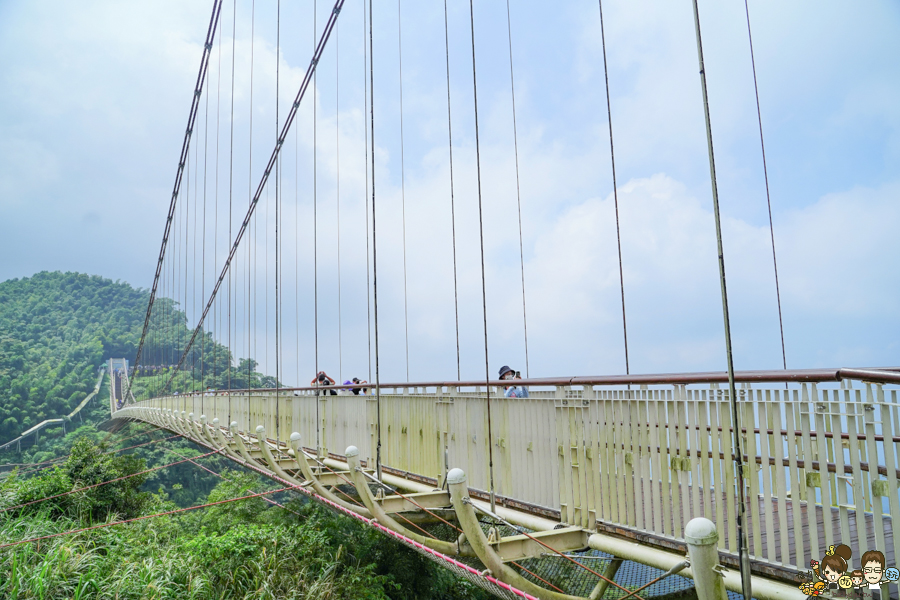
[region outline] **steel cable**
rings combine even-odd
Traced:
[[[236,235],[228,256],[204,310],[188,344],[186,350],[191,347],[200,331],[224,279],[229,270],[241,241],[248,227],[259,199],[271,173],[276,159],[280,152],[287,132],[293,123],[298,108],[308,88],[313,73],[330,36],[344,2],[344,0],[337,0],[317,46],[313,58],[301,84],[294,101],[282,128],[281,134],[271,155],[256,192],[251,201],[243,222]],[[179,364],[183,363],[186,353],[179,358]],[[172,384],[170,380],[165,389]]]
[[[180,191],[181,182],[190,144],[191,136],[199,106],[200,96],[204,84],[213,42],[217,28],[223,0],[214,0],[213,7],[201,61],[200,69],[195,87],[185,135],[175,181],[155,274],[141,337],[137,349],[134,365],[139,365],[146,337],[149,329],[153,306],[160,278],[178,195]]]
[[[447,0],[444,0],[445,58],[446,64],[448,124],[449,171],[450,191],[453,268],[455,325],[456,339],[456,349],[458,380],[461,380],[461,369],[459,327],[457,259],[456,244],[456,226],[453,169],[452,134],[450,74],[449,65],[449,44]]]
[[[163,465],[144,470],[98,483],[78,488],[65,492],[49,496],[39,499],[4,508],[0,508],[0,513],[4,513],[9,511],[14,510],[72,494],[99,487],[115,482],[124,480],[181,464],[192,460],[201,459],[220,452],[219,450],[214,450],[210,452]]]
[[[317,74],[313,73],[313,175],[312,179],[313,187],[313,196],[312,200],[313,210],[313,233],[314,301],[314,359],[316,376],[313,381],[318,385],[319,366],[318,359],[318,288],[317,265],[317,96]],[[316,450],[319,454],[321,446],[321,425],[319,391],[317,388],[316,393]],[[313,0],[313,33],[312,40],[315,44],[315,37],[317,22],[317,0]]]
[[[402,62],[402,36],[401,13],[401,0],[397,1],[398,14],[398,54],[399,76],[399,107],[400,129],[401,169],[401,198],[403,273],[405,343],[406,371],[406,380],[409,381],[409,351],[408,318],[407,271],[406,240],[405,195],[405,166],[403,112],[403,85]]]
[[[482,198],[481,170],[478,111],[476,62],[473,0],[470,0],[470,16],[472,51],[473,92],[474,106],[474,121],[475,131],[478,198],[479,230],[481,271],[485,358],[485,381],[488,436],[487,444],[488,448],[490,495],[491,511],[495,510],[495,493],[493,471],[493,444],[491,410],[488,341],[485,267]]]
[[[339,381],[343,381],[342,368],[342,318],[341,280],[341,256],[340,251],[341,247],[340,232],[341,234],[340,217],[340,141],[339,70],[339,23],[335,29],[336,87],[335,121],[336,163],[336,186],[337,254],[338,312],[338,335]]]
[[[698,4],[697,0],[693,0],[693,10],[706,132],[712,192],[713,208],[716,230],[719,278],[720,282],[729,391],[734,430],[733,449],[736,472],[736,483],[740,496],[737,519],[738,552],[744,600],[751,600],[751,575],[746,533],[744,529],[746,493],[743,470],[743,455],[741,447],[740,424],[734,373],[732,343],[721,223],[710,116],[700,25]]]
[[[529,363],[527,329],[527,320],[524,263],[521,199],[518,144],[514,78],[513,53],[512,49],[511,30],[510,1],[506,0],[509,50],[512,109],[514,140],[516,175],[517,206],[518,218],[520,261],[522,292],[524,338],[525,348],[526,379],[529,376]]]
[[[233,21],[232,44],[231,79],[230,128],[229,173],[228,222],[228,245],[232,244],[233,204],[234,170],[234,113],[235,79],[236,35],[236,24],[237,20],[236,5],[237,0],[233,0]],[[236,296],[232,275],[229,269],[228,276],[228,291],[227,295],[228,341],[229,358],[227,376],[227,389],[232,390],[232,374],[234,369],[233,360],[234,355],[232,339],[232,296]],[[230,423],[232,416],[232,400],[229,392],[228,403],[228,418]],[[234,331],[236,338],[236,324]]]
[[[257,269],[253,261],[258,259],[258,249],[255,260],[253,252],[255,244],[259,242],[258,229],[259,218],[254,220],[247,247],[247,263],[246,267],[247,299],[246,307],[247,325],[246,337],[247,347],[247,366],[248,388],[253,387],[252,383],[253,357],[258,356],[256,330],[257,318],[257,304],[253,299],[258,298],[257,279]],[[249,156],[248,177],[248,195],[252,203],[252,162],[253,132],[253,99],[255,56],[255,0],[251,4],[250,68],[249,95],[249,133],[248,152]]]
[[[281,250],[280,245],[281,191],[281,157],[279,156],[276,162],[275,224],[275,368],[276,374],[275,387],[276,391],[275,414],[275,437],[279,439],[280,427],[280,391],[281,369],[280,360],[281,356],[280,347],[281,336],[280,287],[280,268]],[[281,53],[280,40],[280,18],[281,0],[277,0],[276,85],[275,105],[276,143],[280,124],[279,102],[280,98],[280,57]]]
[[[364,123],[365,181],[365,215],[366,219],[364,228],[366,233],[366,288],[367,310],[367,341],[368,347],[367,380],[372,380],[372,335],[371,306],[370,258],[369,230],[368,225],[369,219],[369,130]],[[368,99],[368,78],[366,77],[369,57],[366,42],[366,0],[362,0],[363,28],[363,73],[364,77],[363,116],[365,117]]]
[[[602,0],[598,0],[600,18],[601,40],[604,70],[604,77],[608,116],[608,125],[610,142],[611,162],[614,204],[616,223],[616,231],[622,314],[625,362],[626,374],[630,374],[627,331],[623,268],[619,210],[614,152],[613,133],[607,59],[602,8]]]
[[[787,371],[785,342],[777,263],[772,211],[764,141],[758,86],[749,10],[748,0],[744,0],[748,31],[748,37],[754,85],[755,96],[758,120],[760,136],[761,152],[763,167],[766,192],[773,260],[773,264],[776,292],[783,364],[783,368]]]
[[[374,63],[373,40],[373,15],[372,0],[369,0],[369,89],[370,99],[369,103],[370,117],[371,168],[372,220],[372,248],[373,270],[373,294],[374,316],[376,407],[377,418],[376,431],[377,435],[376,450],[376,472],[378,479],[382,480],[381,448],[382,444],[381,435],[381,411],[378,326],[377,279],[376,197],[375,192],[375,148],[374,125]]]

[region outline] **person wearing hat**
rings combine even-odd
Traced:
[[[350,392],[354,395],[366,395],[366,388],[354,387],[349,388]],[[343,385],[348,386],[354,384],[367,383],[367,381],[355,377],[351,380],[346,380]]]
[[[505,388],[505,396],[512,398],[528,398],[529,396],[528,389],[523,386],[510,386]],[[508,380],[521,379],[520,373],[511,369],[509,366],[502,366],[499,372],[499,376],[500,380]]]

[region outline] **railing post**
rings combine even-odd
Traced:
[[[718,535],[714,522],[702,517],[691,519],[685,528],[684,535],[688,548],[689,556],[698,600],[726,600],[727,596],[724,579],[719,570],[717,545]]]

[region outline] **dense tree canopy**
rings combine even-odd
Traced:
[[[124,283],[76,273],[42,272],[28,278],[10,280],[0,283],[0,442],[15,437],[24,430],[48,418],[57,418],[68,414],[94,387],[100,366],[110,357],[134,357],[139,339],[148,293]]]
[[[142,331],[149,295],[148,290],[136,289],[126,283],[78,273],[42,272],[28,278],[10,280],[0,283],[0,445],[45,419],[63,417],[73,410],[94,387],[100,369],[109,358],[125,358],[133,363]],[[171,379],[171,369],[138,372],[133,379],[135,397],[159,393],[163,387],[171,391],[199,390],[208,386],[218,388],[275,387],[275,378],[256,372],[256,362],[248,359],[234,360],[230,351],[204,332],[197,340],[179,372]],[[170,298],[157,298],[142,364],[158,366],[176,364],[190,335],[185,315]],[[95,422],[106,415],[106,403],[94,401],[82,417]],[[62,427],[58,427],[51,435],[63,435]]]

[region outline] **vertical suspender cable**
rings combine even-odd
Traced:
[[[178,277],[178,300],[181,308],[179,317],[177,333],[179,346],[183,352],[186,346],[182,345],[183,334],[187,317],[187,281],[188,283],[187,266],[188,226],[189,222],[190,183],[194,175],[193,170],[195,166],[191,164],[190,155],[188,152],[187,182],[184,200],[182,203],[182,223],[181,227],[184,233],[183,240],[179,234]],[[185,277],[182,279],[182,272]]]
[[[608,68],[605,41],[605,34],[602,9],[602,0],[598,0],[600,17],[601,39],[604,69],[604,76],[608,115],[608,124],[610,143],[612,176],[615,216],[616,222],[617,244],[621,299],[625,365],[626,374],[630,374],[628,347],[626,312],[621,240],[619,210],[617,191],[617,185],[614,152],[613,133],[608,75]]]
[[[475,40],[473,0],[470,0],[470,17],[472,54],[474,114],[476,149],[476,159],[478,194],[480,254],[481,262],[483,312],[485,357],[486,406],[487,414],[488,436],[487,443],[488,447],[489,471],[490,499],[491,511],[495,513],[495,492],[493,472],[493,444],[491,410],[491,397],[489,367],[486,292],[483,223],[482,194],[480,160],[480,147],[478,121],[477,86]]]
[[[527,329],[527,320],[524,263],[521,200],[517,135],[517,127],[515,97],[513,55],[512,49],[511,32],[510,2],[507,0],[507,16],[510,71],[514,141],[516,173],[517,199],[520,257],[520,263],[523,309],[523,320],[525,351],[526,379],[529,375],[529,363]]]
[[[295,330],[296,354],[296,385],[301,387],[302,383],[300,372],[300,334],[299,319],[300,315],[299,306],[299,126],[295,130],[295,202],[294,206],[295,220],[294,244],[295,248]]]
[[[453,264],[454,298],[455,326],[456,338],[456,349],[458,380],[461,380],[459,326],[457,268],[455,207],[453,169],[452,136],[451,103],[450,96],[449,47],[447,0],[444,0],[445,49],[447,88],[448,128],[449,163],[450,192]]]
[[[197,251],[198,206],[199,202],[198,197],[198,189],[200,182],[199,145],[195,145],[195,168],[197,172],[194,181],[193,222],[193,229],[191,233],[193,239],[192,244],[192,258],[191,277],[192,281],[191,302],[191,311],[196,315],[197,306],[196,287],[197,279],[196,275]],[[197,352],[195,349],[191,354],[192,360],[191,381],[192,379],[192,391],[196,391],[196,374]],[[204,140],[207,136],[207,125],[204,125]],[[208,94],[205,94],[207,99],[206,107],[208,117]],[[205,184],[205,158],[204,161],[204,171],[203,175]]]
[[[373,283],[374,326],[375,348],[375,380],[377,421],[376,426],[377,439],[376,446],[376,477],[382,481],[381,442],[381,414],[378,329],[377,278],[377,263],[375,181],[375,151],[374,128],[374,71],[372,7],[372,0],[369,0],[369,89],[370,99],[369,103],[370,115],[371,164],[372,172],[371,183],[372,205],[372,239]]]
[[[276,375],[275,436],[276,440],[280,439],[279,434],[280,421],[279,417],[281,368],[280,361],[280,344],[281,340],[280,329],[281,324],[280,315],[280,227],[281,164],[281,158],[280,154],[276,161],[275,226],[275,364]],[[281,0],[277,0],[276,50],[276,93],[275,98],[276,132],[276,144],[278,143],[280,124],[279,104],[280,80],[280,12]]]
[[[315,368],[317,376],[319,372],[318,357],[318,332],[317,253],[317,73],[313,73],[313,80],[313,210],[313,235],[314,297],[314,336]],[[320,433],[320,390],[316,389],[316,442],[317,456],[321,456]],[[312,38],[315,50],[316,39],[317,7],[317,0],[313,0],[313,34]]]
[[[252,388],[252,357],[257,356],[255,328],[256,322],[256,304],[253,300],[253,294],[256,290],[256,271],[253,254],[254,243],[258,243],[258,235],[257,231],[258,220],[254,220],[254,230],[250,237],[248,245],[247,278],[247,301],[246,305],[247,321],[247,388]],[[249,121],[249,140],[248,193],[252,203],[252,171],[253,119],[253,95],[255,43],[255,0],[251,4],[251,25],[250,84],[249,103],[250,112]]]
[[[202,231],[201,274],[201,302],[205,295],[206,240],[207,218],[206,212],[207,204],[207,175],[208,153],[208,132],[209,94],[207,91],[206,96],[205,125],[204,132],[204,162],[203,185],[203,203],[202,218],[203,222]],[[206,386],[204,381],[205,371],[205,357],[206,336],[201,340],[200,355],[200,384],[201,392],[204,392]],[[201,414],[205,414],[204,407],[204,399],[205,395],[201,395]]]
[[[398,53],[399,75],[399,101],[400,123],[401,161],[401,196],[402,236],[404,287],[404,313],[405,335],[406,376],[406,382],[410,381],[409,374],[409,355],[408,322],[407,275],[406,242],[405,199],[405,166],[404,143],[403,112],[403,88],[402,65],[402,36],[401,13],[401,0],[398,0],[397,6],[398,10]]]
[[[233,0],[233,13],[232,52],[231,77],[230,122],[229,176],[228,227],[228,242],[229,246],[233,243],[232,232],[233,214],[232,216],[233,202],[234,164],[234,112],[235,78],[236,28],[237,15],[236,10],[236,0]],[[228,359],[227,384],[228,388],[228,423],[232,423],[232,404],[231,395],[234,353],[232,342],[232,297],[236,295],[233,286],[231,269],[228,271],[228,294],[227,309],[228,331],[228,348],[229,352]]]
[[[745,8],[748,30],[748,36],[753,77],[756,103],[760,136],[761,151],[766,191],[767,203],[773,259],[773,264],[776,292],[783,363],[783,367],[786,371],[786,354],[779,282],[772,211],[763,133],[760,104],[751,29],[748,0],[745,0]]]
[[[340,248],[340,147],[339,140],[340,136],[339,117],[339,24],[335,26],[336,88],[336,172],[336,201],[337,231],[337,269],[338,291],[338,321],[339,379],[338,383],[343,382],[342,367],[342,338],[341,315],[341,271]]]
[[[746,494],[744,482],[740,421],[736,393],[725,268],[721,224],[717,187],[706,78],[703,55],[698,5],[697,0],[693,0],[693,8],[704,114],[708,148],[713,204],[716,230],[718,259],[724,326],[728,379],[733,421],[733,453],[737,474],[737,485],[739,493],[737,522],[739,557],[744,600],[751,600],[751,578],[749,557],[744,527],[745,521],[745,506]]]
[[[215,168],[214,215],[213,268],[217,263],[218,233],[219,174],[220,127],[221,78],[222,66],[221,36],[219,36],[218,45],[217,90],[216,113],[216,149]],[[212,346],[213,352],[212,388],[218,388],[217,380],[218,352],[219,343],[214,343]],[[221,303],[217,303],[214,327],[214,340],[220,339],[221,313]]]
[[[370,265],[369,227],[369,202],[368,198],[369,182],[369,131],[364,122],[365,170],[365,205],[366,257],[366,283],[368,362],[367,381],[372,381],[372,326],[371,322]],[[368,99],[368,79],[367,75],[368,59],[368,50],[366,42],[366,0],[362,0],[363,30],[363,49],[364,67],[363,71],[364,87],[364,108],[363,115],[365,116]]]

